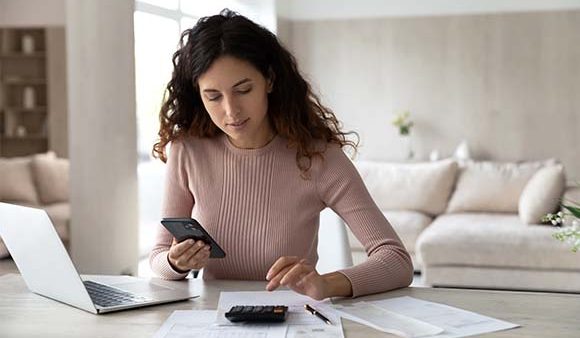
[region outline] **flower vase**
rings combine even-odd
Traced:
[[[412,144],[412,139],[410,135],[408,134],[401,136],[403,137],[405,154],[405,159],[409,161],[409,160],[413,160],[415,155]]]

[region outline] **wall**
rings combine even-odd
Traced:
[[[403,158],[402,142],[391,122],[395,112],[409,109],[417,126],[413,131],[413,144],[419,158],[426,159],[430,151],[436,149],[443,155],[450,155],[461,140],[467,140],[474,156],[480,159],[509,160],[526,160],[556,157],[563,161],[570,177],[580,179],[580,159],[577,148],[580,141],[580,11],[493,14],[482,15],[316,21],[281,21],[279,35],[296,55],[301,68],[320,92],[325,103],[335,110],[347,129],[354,129],[360,133],[362,143],[359,159],[399,160]]]
[[[28,27],[51,26],[65,26],[65,0],[0,0],[0,25],[6,27]]]

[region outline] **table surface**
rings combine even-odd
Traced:
[[[214,281],[192,280],[166,283],[179,283],[180,287],[190,287],[202,296],[191,300],[100,315],[94,315],[29,292],[19,274],[8,274],[0,277],[0,337],[151,337],[174,310],[207,309],[216,309],[220,291],[262,291],[265,287],[265,282],[231,281]],[[580,294],[560,294],[435,288],[410,287],[385,293],[357,298],[353,301],[373,300],[405,296],[446,304],[521,325],[520,328],[486,334],[481,336],[512,337],[580,337]],[[346,337],[388,337],[392,336],[348,320],[342,320]]]

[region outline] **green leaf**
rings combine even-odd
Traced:
[[[580,219],[580,207],[575,207],[571,206],[563,205],[563,207],[572,213],[575,217]]]

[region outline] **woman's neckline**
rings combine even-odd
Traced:
[[[277,134],[275,134],[270,141],[263,146],[259,148],[239,148],[234,145],[229,139],[224,132],[221,136],[224,143],[229,150],[234,153],[242,155],[258,155],[266,153],[271,151],[279,141],[281,137]]]

